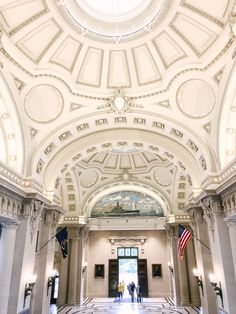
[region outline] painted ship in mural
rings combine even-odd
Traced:
[[[97,202],[92,211],[91,217],[106,217],[127,216],[156,216],[163,217],[164,215],[163,209],[160,204],[156,200],[145,194],[129,191],[120,191],[122,192],[117,192],[106,196],[102,199]]]
[[[110,217],[112,215],[123,215],[121,214],[130,215],[138,215],[140,212],[140,210],[136,209],[135,203],[133,201],[132,205],[132,209],[131,210],[125,209],[121,207],[118,201],[117,202],[117,203],[115,207],[113,208],[112,209],[110,213],[109,212]]]

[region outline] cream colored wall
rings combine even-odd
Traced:
[[[134,236],[143,236],[147,237],[147,242],[141,247],[145,249],[143,255],[140,248],[139,253],[139,258],[147,259],[149,293],[149,297],[159,297],[170,296],[170,275],[168,267],[168,257],[167,240],[165,231],[157,231],[94,231],[89,234],[87,260],[88,264],[87,273],[87,296],[92,297],[108,297],[108,260],[117,258],[116,251],[112,255],[111,249],[111,245],[108,238],[116,236],[123,236],[127,237]],[[105,275],[104,279],[98,279],[94,278],[94,270],[95,264],[105,264]],[[162,278],[152,278],[152,264],[158,264],[162,264]]]

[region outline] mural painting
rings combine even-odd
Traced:
[[[164,217],[164,213],[162,208],[160,204],[155,200],[149,196],[141,193],[129,191],[123,191],[119,192],[116,192],[106,196],[102,199],[97,202],[92,210],[91,217],[95,218],[98,217],[103,217],[124,216],[155,216]]]

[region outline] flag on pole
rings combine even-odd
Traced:
[[[63,229],[58,232],[55,236],[59,243],[61,248],[61,251],[64,259],[65,258],[68,256],[68,246],[67,241],[68,243],[68,238],[67,227],[64,227]]]
[[[178,254],[181,259],[185,258],[184,257],[184,250],[188,242],[192,235],[192,233],[190,232],[185,228],[181,225],[179,225],[179,233],[178,250]]]

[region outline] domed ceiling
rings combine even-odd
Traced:
[[[121,188],[127,185],[156,191],[170,212],[179,208],[201,190],[204,180],[236,157],[235,123],[236,119],[234,97],[227,92],[230,86],[227,82],[234,62],[235,24],[236,9],[232,0],[219,0],[216,5],[214,0],[146,0],[142,1],[100,0],[2,0],[0,6],[0,51],[1,85],[0,93],[2,105],[0,109],[0,141],[7,149],[1,153],[1,160],[25,178],[29,178],[27,182],[58,203],[63,198],[64,205],[72,215],[84,214],[94,193],[112,192],[115,183]],[[179,184],[185,182],[184,189],[179,192]],[[184,193],[183,201],[178,197],[178,193]],[[22,179],[16,176],[15,183]],[[72,190],[67,189],[71,184]],[[217,140],[224,137],[224,141]]]

